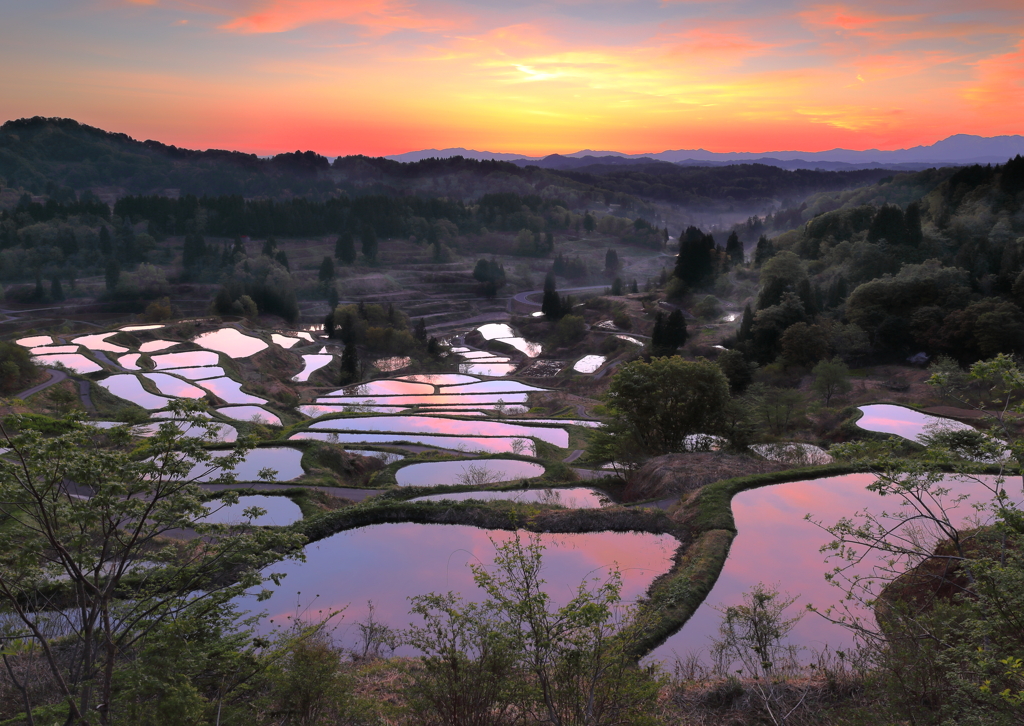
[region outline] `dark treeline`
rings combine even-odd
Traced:
[[[557,173],[580,183],[597,186],[614,192],[686,205],[692,205],[707,200],[745,202],[761,202],[787,196],[801,196],[818,191],[835,190],[875,183],[891,172],[880,170],[843,171],[799,170],[790,171],[762,164],[741,164],[719,167],[693,167],[662,163],[653,163],[646,166],[625,168],[609,167],[606,173],[598,175],[593,173],[566,171]]]
[[[226,150],[187,150],[153,141],[137,141],[124,134],[106,132],[68,119],[38,117],[6,122],[0,129],[0,175],[10,187],[21,187],[39,195],[52,186],[72,190],[115,185],[134,195],[165,194],[169,189],[180,195],[326,199],[337,195],[444,196],[467,202],[493,192],[522,191],[527,184],[546,197],[560,197],[574,203],[571,209],[599,202],[641,212],[645,206],[641,198],[690,205],[774,205],[778,199],[795,198],[814,192],[845,189],[872,183],[891,172],[876,170],[841,172],[809,170],[789,171],[756,163],[721,167],[686,167],[666,163],[593,169],[583,172],[523,167],[507,162],[474,160],[457,157],[406,163],[362,156],[339,157],[331,165],[325,157],[310,151],[279,154],[270,158]]]
[[[256,237],[279,236],[286,237],[337,234],[348,231],[357,234],[368,226],[381,237],[405,236],[418,233],[430,243],[436,230],[422,224],[445,220],[455,225],[461,233],[478,232],[483,228],[514,231],[525,229],[538,233],[547,228],[565,226],[568,213],[564,202],[531,195],[523,197],[515,193],[485,194],[477,204],[470,206],[450,199],[376,195],[356,197],[341,196],[321,201],[296,198],[281,200],[247,200],[240,196],[201,197],[129,196],[117,201],[113,213],[123,219],[149,222],[151,232],[160,235],[181,235],[196,231],[196,219],[202,216],[206,233],[215,236],[250,235]]]

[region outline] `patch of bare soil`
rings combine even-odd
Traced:
[[[651,460],[631,476],[623,492],[623,502],[665,498],[683,495],[713,482],[731,478],[777,471],[787,468],[784,464],[757,459],[752,457],[714,452],[701,452],[697,453],[671,454],[661,456]]]

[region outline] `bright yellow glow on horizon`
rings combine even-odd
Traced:
[[[1024,133],[1024,6],[1008,0],[978,0],[968,9],[951,0],[915,0],[858,4],[735,0],[720,3],[584,0],[515,9],[491,2],[418,2],[411,0],[93,0],[72,11],[53,0],[12,10],[0,36],[0,55],[11,70],[0,83],[5,118],[33,115],[67,116],[115,131],[194,148],[222,147],[263,153],[310,148],[326,154],[391,154],[421,148],[461,147],[535,155],[591,149],[640,153],[682,148],[749,151],[896,148],[930,143],[955,133],[990,135]]]

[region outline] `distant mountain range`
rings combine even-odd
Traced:
[[[663,162],[685,165],[714,166],[741,163],[758,163],[789,169],[813,169],[846,170],[877,168],[915,170],[937,166],[1002,163],[1018,154],[1024,154],[1024,135],[990,137],[962,134],[957,134],[931,145],[889,151],[873,149],[864,151],[837,149],[819,152],[782,151],[764,152],[711,152],[703,150],[674,150],[645,154],[625,154],[620,152],[584,150],[565,155],[555,154],[544,157],[526,157],[522,155],[456,148],[420,150],[386,157],[401,162],[412,162],[428,158],[445,158],[456,156],[480,160],[491,159],[555,169],[576,169],[591,166],[627,165]]]

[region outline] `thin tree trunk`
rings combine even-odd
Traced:
[[[26,686],[19,683],[9,662],[7,654],[2,654],[4,664],[8,672],[13,683],[22,695],[28,726],[34,726],[34,720]]]

